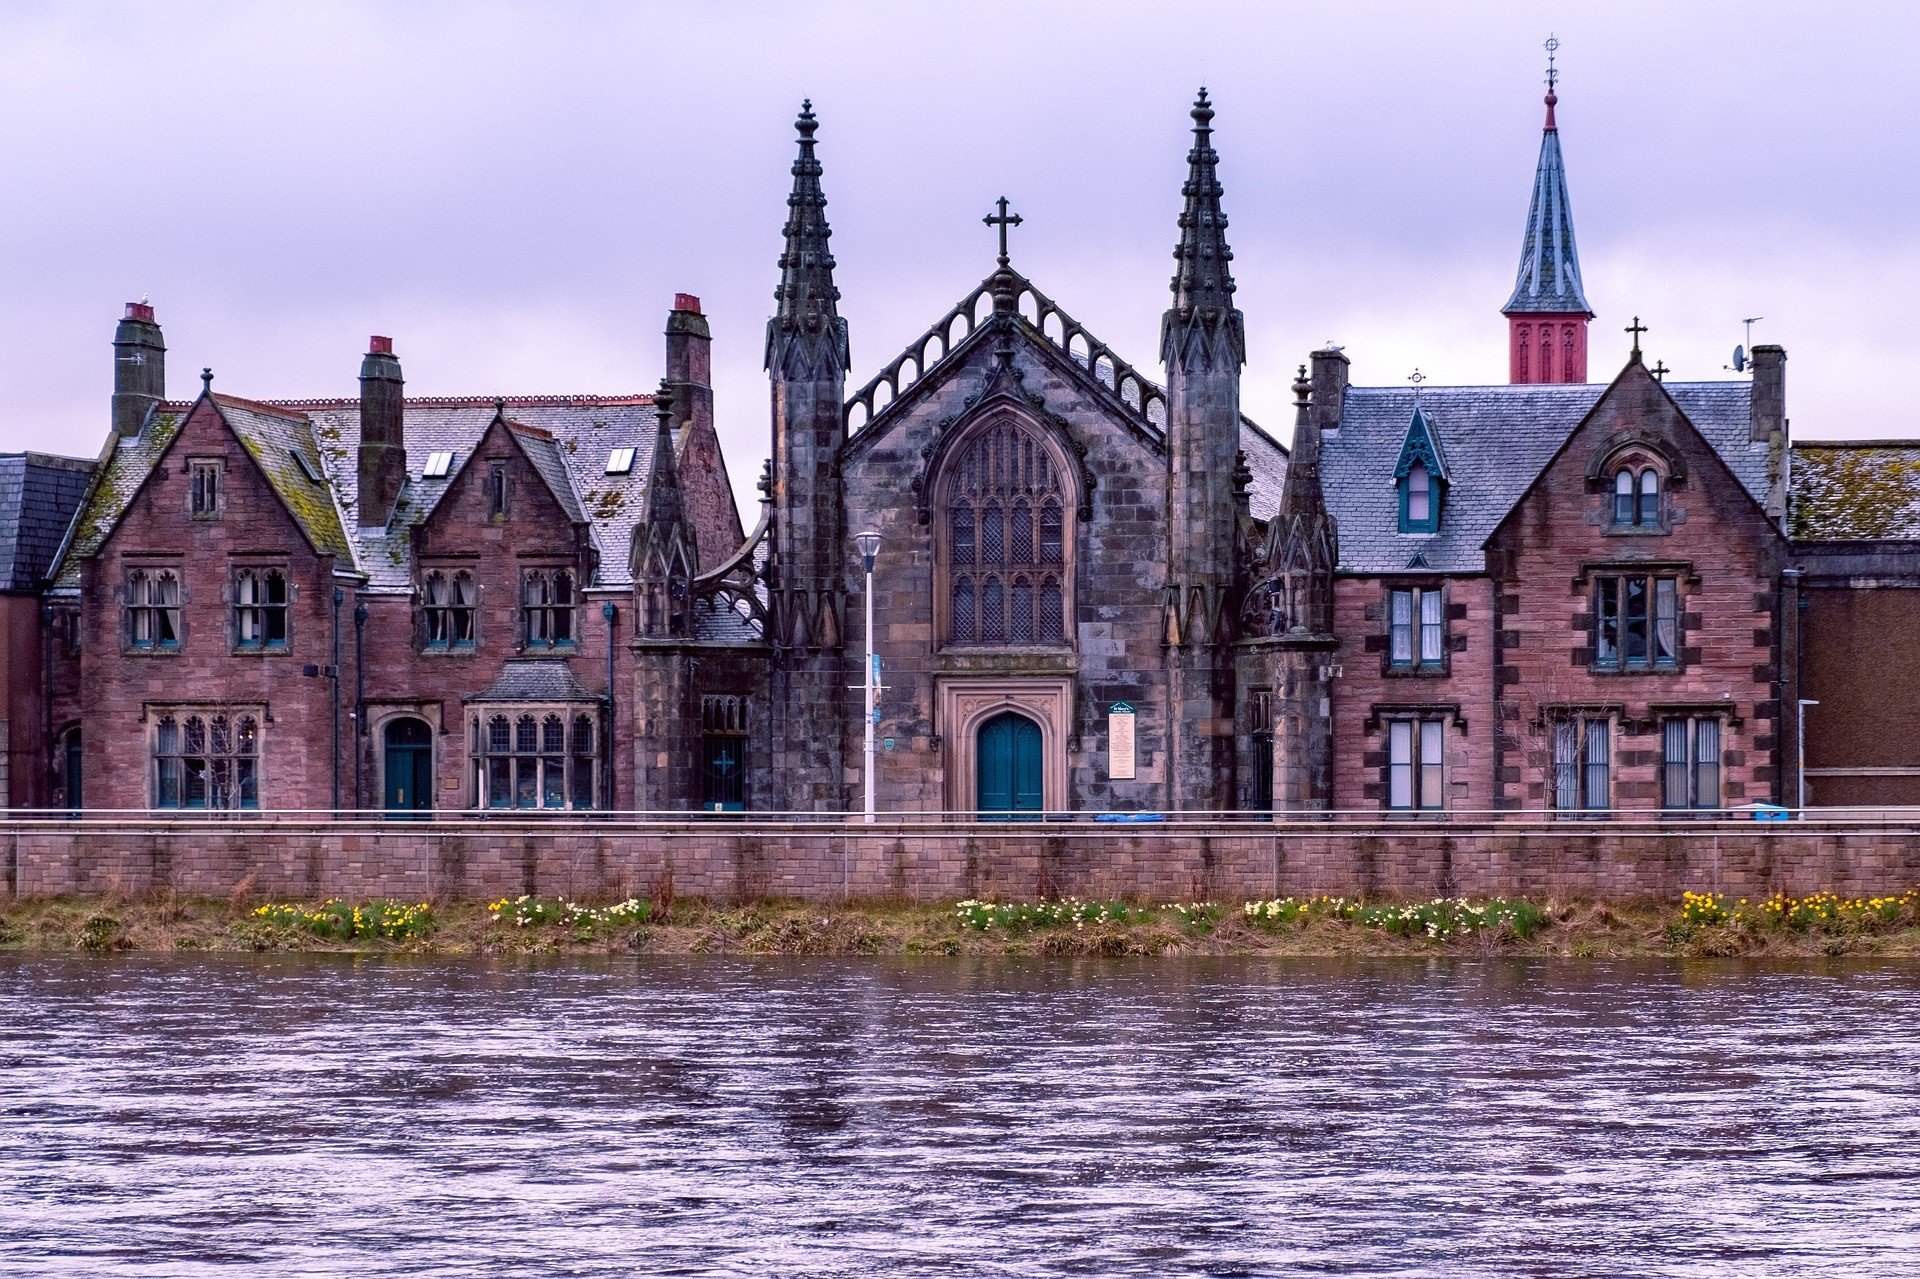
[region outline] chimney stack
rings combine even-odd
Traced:
[[[1331,345],[1311,353],[1311,398],[1313,418],[1322,438],[1337,434],[1341,421],[1345,393],[1348,387],[1350,362],[1340,349]]]
[[[138,434],[149,412],[165,398],[164,341],[151,304],[141,302],[127,302],[124,315],[117,326],[113,342],[115,357],[112,414],[115,434],[128,437]]]
[[[382,527],[388,523],[407,473],[403,432],[404,399],[401,369],[389,337],[373,335],[360,372],[360,440],[358,456],[358,521],[361,527]]]
[[[675,439],[680,438],[679,429],[688,426],[711,428],[713,420],[713,393],[711,383],[711,343],[710,330],[698,297],[687,293],[676,293],[666,328],[666,380],[673,397]]]
[[[1784,348],[1778,345],[1760,345],[1751,350],[1752,383],[1749,438],[1751,442],[1767,442],[1778,432],[1784,436],[1787,426],[1784,404],[1784,366],[1786,359]]]

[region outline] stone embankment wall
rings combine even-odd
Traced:
[[[725,901],[790,896],[809,900],[1100,897],[1232,901],[1273,896],[1327,894],[1408,897],[1443,895],[1669,900],[1687,889],[1750,897],[1829,890],[1848,895],[1894,894],[1920,885],[1920,821],[1761,825],[1748,822],[1657,824],[1505,822],[1473,825],[1349,824],[1169,824],[1149,829],[1070,825],[829,825],[737,820],[647,824],[486,821],[329,824],[266,819],[246,821],[45,821],[0,823],[7,895],[175,892],[189,895],[424,899],[542,894],[584,899],[672,894]]]

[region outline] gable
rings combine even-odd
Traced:
[[[79,564],[103,552],[133,512],[142,511],[164,524],[176,517],[146,501],[158,476],[170,470],[169,461],[180,454],[219,456],[229,461],[224,481],[230,495],[249,487],[243,475],[258,483],[261,503],[280,512],[295,534],[316,554],[335,556],[341,568],[352,564],[351,553],[327,484],[308,480],[294,454],[299,453],[317,476],[324,477],[319,454],[302,420],[257,411],[251,406],[222,397],[204,396],[189,407],[156,414],[137,437],[113,437],[62,553],[57,587],[71,590],[79,585]],[[165,484],[170,496],[181,496],[178,520],[188,522],[184,495],[171,493],[173,485]]]
[[[1624,446],[1639,444],[1674,457],[1676,476],[1697,469],[1706,476],[1725,481],[1728,499],[1742,504],[1771,528],[1764,511],[1764,471],[1758,493],[1731,467],[1716,442],[1703,433],[1666,387],[1637,360],[1630,362],[1603,391],[1599,399],[1529,483],[1487,538],[1490,542],[1556,469],[1577,468],[1582,488],[1589,488],[1608,457]],[[1742,423],[1741,442],[1745,443],[1745,427]]]
[[[559,463],[551,455],[551,438],[539,439],[498,416],[467,450],[433,504],[412,527],[413,547],[422,555],[468,554],[504,537],[510,528],[514,551],[571,555],[577,546],[574,530],[582,522],[569,484],[565,501],[554,491],[551,468]],[[505,469],[508,502],[503,520],[491,517],[488,481],[497,464]]]
[[[1611,458],[1628,454],[1656,454],[1667,462],[1672,489],[1666,500],[1679,506],[1690,516],[1653,541],[1607,541],[1610,554],[1629,556],[1684,554],[1705,535],[1758,526],[1770,542],[1780,537],[1760,502],[1670,394],[1637,362],[1624,368],[1569,437],[1537,475],[1486,540],[1491,543],[1524,518],[1545,518],[1549,507],[1566,504],[1569,495],[1578,494],[1578,519],[1564,509],[1557,515],[1600,537],[1602,507],[1610,492]]]
[[[1339,569],[1347,573],[1405,572],[1417,548],[1434,572],[1479,572],[1485,570],[1484,544],[1596,405],[1607,388],[1598,384],[1524,384],[1421,388],[1418,402],[1444,444],[1448,489],[1436,534],[1399,534],[1394,471],[1401,454],[1415,402],[1412,388],[1348,388],[1338,430],[1324,435],[1320,474],[1326,503],[1339,528]],[[1755,501],[1764,500],[1767,483],[1766,446],[1747,442],[1751,383],[1744,381],[1668,384],[1661,388]]]

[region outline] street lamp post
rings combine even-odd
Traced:
[[[1819,700],[1800,698],[1797,702],[1797,724],[1796,741],[1798,760],[1797,774],[1798,788],[1798,816],[1803,817],[1807,802],[1805,731],[1806,707],[1820,705]]]
[[[864,822],[875,822],[875,793],[874,784],[876,757],[875,731],[877,682],[874,631],[874,568],[881,539],[879,533],[870,529],[856,535],[854,539],[862,559],[865,577],[865,628],[866,648],[864,740]]]

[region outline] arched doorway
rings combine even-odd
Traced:
[[[83,756],[81,727],[74,726],[61,735],[58,741],[56,765],[59,794],[56,806],[65,808],[70,815],[78,816],[84,805],[82,766]]]
[[[992,717],[979,727],[976,743],[976,809],[984,815],[1007,817],[1024,813],[1039,813],[1044,808],[1042,732],[1038,723],[1022,714],[1010,711]]]
[[[432,810],[434,783],[432,730],[423,720],[411,717],[400,717],[387,722],[384,731],[384,807],[389,813],[410,814],[426,812]]]

